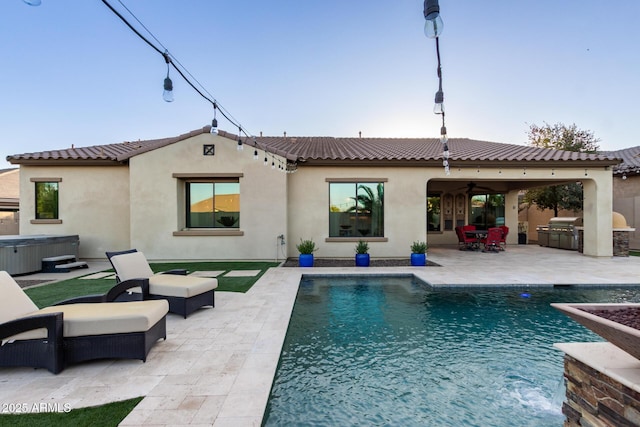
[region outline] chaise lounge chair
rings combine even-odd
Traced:
[[[185,270],[174,270],[162,273],[153,273],[144,254],[134,249],[116,252],[105,252],[116,273],[116,281],[124,281],[139,278],[149,278],[149,299],[166,299],[169,304],[169,311],[181,315],[185,318],[191,313],[204,306],[215,306],[215,290],[218,284],[216,278],[208,278],[187,276]]]
[[[111,289],[108,293],[71,299],[40,310],[6,271],[0,271],[0,366],[26,366],[47,369],[55,375],[71,364],[96,359],[124,358],[145,360],[150,350],[159,338],[166,339],[166,316],[169,304],[165,301],[109,302],[132,286],[141,288],[148,293],[148,280],[140,280],[124,282]]]

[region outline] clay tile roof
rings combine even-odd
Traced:
[[[611,151],[601,152],[603,154],[622,159],[623,162],[613,167],[613,175],[640,174],[640,146],[639,146],[629,148],[616,151]]]
[[[265,137],[257,138],[258,147],[287,154],[302,162],[327,161],[438,161],[442,161],[442,145],[437,138],[408,138],[404,139],[386,138],[344,138],[322,137],[289,137]],[[461,138],[450,138],[448,144],[450,155],[450,161],[475,162],[515,162],[520,161],[545,163],[554,162],[571,162],[575,161],[598,162],[610,165],[616,164],[620,161],[605,155],[565,151],[512,144],[507,144]]]
[[[84,164],[88,163],[93,164],[120,164],[125,162],[130,158],[135,156],[191,137],[209,131],[209,128],[204,128],[174,137],[150,140],[126,141],[121,143],[91,146],[85,147],[73,147],[65,149],[19,154],[7,156],[6,160],[13,164]]]
[[[437,138],[359,138],[283,136],[271,137],[242,138],[246,144],[290,160],[309,164],[324,163],[403,163],[419,161],[423,164],[437,164],[442,162],[442,145]],[[463,138],[450,138],[448,144],[450,152],[450,162],[471,163],[477,162],[501,164],[513,162],[525,161],[534,165],[564,164],[568,166],[572,162],[586,162],[590,165],[615,165],[620,161],[613,156],[556,150],[529,146],[482,141]],[[125,164],[131,157],[175,143],[200,134],[209,132],[210,126],[200,129],[171,138],[137,141],[32,153],[19,154],[7,156],[7,160],[13,164]],[[238,136],[224,131],[219,131],[220,136],[236,141]]]

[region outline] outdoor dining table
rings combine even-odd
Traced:
[[[476,237],[476,244],[474,245],[474,249],[480,249],[481,242],[483,238],[486,238],[488,231],[489,230],[481,230],[475,229],[477,230],[466,230],[463,232],[467,235]]]

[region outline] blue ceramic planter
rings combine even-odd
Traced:
[[[411,256],[411,265],[414,266],[426,266],[426,254],[424,253],[412,253]]]
[[[370,264],[370,254],[356,254],[355,257],[355,265],[359,267],[368,267]]]
[[[314,255],[312,254],[300,254],[299,257],[299,266],[302,267],[313,267],[314,261]]]

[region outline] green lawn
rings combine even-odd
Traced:
[[[116,427],[135,407],[143,398],[139,397],[124,401],[111,403],[99,406],[77,409],[73,409],[68,412],[50,412],[17,414],[4,414],[0,415],[0,427],[40,427],[63,426],[86,427]],[[38,408],[25,408],[27,411],[38,410]]]
[[[185,269],[190,272],[195,271],[224,271],[218,277],[218,286],[217,291],[244,292],[250,289],[253,285],[269,268],[280,265],[274,262],[190,262],[186,263],[176,262],[169,263],[150,263],[153,272],[159,272],[174,269]],[[42,308],[63,300],[78,296],[104,293],[115,284],[115,278],[95,279],[73,278],[24,290],[38,307]],[[248,277],[223,277],[226,273],[233,270],[260,270],[259,275]]]

